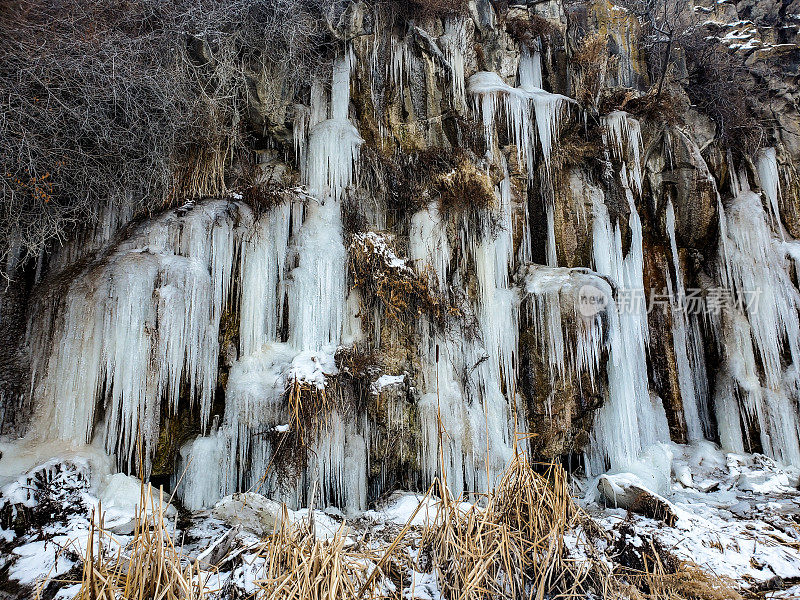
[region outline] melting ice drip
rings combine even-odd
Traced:
[[[630,214],[628,224],[631,231],[631,246],[626,256],[623,252],[620,224],[612,225],[608,209],[600,196],[594,197],[593,251],[596,271],[611,278],[617,286],[619,297],[632,300],[610,312],[608,377],[609,383],[609,397],[596,415],[587,457],[587,471],[596,475],[608,470],[625,468],[637,460],[642,451],[652,444],[669,441],[669,432],[663,408],[659,399],[649,397],[646,354],[649,341],[645,302],[634,301],[643,293],[643,246],[642,225],[635,205],[630,183],[638,190],[642,190],[639,160],[641,153],[641,139],[637,122],[624,113],[613,113],[605,118],[607,141],[613,156],[621,163],[620,176],[626,192]]]
[[[715,393],[715,406],[721,441],[727,449],[742,452],[745,448],[744,439],[750,437],[748,430],[753,423],[758,427],[761,445],[765,453],[783,462],[800,465],[799,422],[796,408],[800,393],[798,374],[800,354],[800,296],[790,277],[788,257],[794,255],[797,242],[780,240],[774,235],[760,197],[750,189],[746,175],[742,174],[734,189],[739,192],[726,209],[720,206],[720,236],[719,271],[743,305],[743,309],[732,307],[723,314],[722,343],[725,356],[725,373],[719,379]],[[774,211],[778,196],[777,167],[769,164],[774,158],[774,152],[764,151],[759,158],[759,174],[768,204]],[[761,370],[764,375],[763,386],[758,376]],[[782,230],[778,221],[775,229]]]

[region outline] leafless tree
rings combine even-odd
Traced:
[[[104,206],[130,205],[135,213],[147,212],[181,196],[193,184],[197,190],[218,190],[222,173],[213,171],[244,145],[247,102],[260,76],[276,83],[266,90],[290,98],[323,63],[328,26],[341,0],[47,0],[0,0],[0,265],[3,275],[19,262],[35,256],[79,226],[95,220]]]

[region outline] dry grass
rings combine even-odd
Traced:
[[[577,513],[568,490],[566,474],[561,467],[551,466],[544,475],[537,474],[524,453],[519,453],[513,460],[496,490],[488,494],[486,508],[473,507],[465,511],[444,490],[442,507],[433,523],[425,529],[421,550],[437,571],[444,598],[467,600],[478,599],[563,597],[577,591],[586,575],[577,565],[568,560],[564,551],[564,533],[570,528]]]
[[[314,534],[313,522],[290,523],[285,507],[278,529],[267,538],[260,551],[260,555],[265,561],[262,578],[255,582],[259,589],[254,597],[266,600],[355,600],[368,597],[375,597],[377,579],[371,578],[371,571],[378,559],[373,553],[354,549],[348,544],[347,529],[344,523],[332,538],[325,540],[318,539]]]
[[[363,305],[361,318],[371,320],[375,302],[379,302],[389,320],[401,326],[413,324],[423,312],[436,320],[458,311],[448,305],[446,300],[433,292],[428,285],[429,277],[418,274],[396,255],[392,236],[373,232],[355,235],[349,249],[349,269],[354,281],[354,286],[360,290]]]
[[[490,210],[495,203],[494,186],[489,176],[485,171],[477,169],[472,161],[462,157],[453,169],[438,176],[434,181],[434,189],[438,192],[442,209],[446,213],[473,210],[483,211]]]
[[[613,565],[590,548],[588,557],[570,557],[564,538],[568,533],[613,541],[610,536],[577,508],[570,496],[566,473],[560,466],[550,465],[540,475],[523,452],[518,451],[496,489],[485,495],[485,506],[466,506],[455,500],[439,478],[390,544],[381,548],[351,539],[345,521],[333,537],[321,539],[315,535],[313,506],[308,520],[292,523],[285,508],[275,531],[256,549],[263,562],[252,598],[259,600],[357,600],[369,598],[401,598],[409,570],[435,572],[443,599],[451,600],[527,599],[534,600],[596,597],[609,600],[743,600],[732,581],[711,574],[693,563],[680,561],[652,541],[639,550],[638,567]],[[151,500],[150,487],[142,486],[141,507],[150,501],[150,510],[140,510],[133,539],[122,548],[100,524],[91,529],[80,588],[75,600],[205,600],[210,592],[204,585],[203,572],[176,549],[165,526],[161,504]],[[435,517],[421,531],[410,524],[435,490],[442,497]]]
[[[668,88],[664,88],[659,94],[657,88],[653,87],[646,94],[640,94],[630,89],[625,88],[603,89],[600,97],[598,110],[600,114],[606,114],[618,110],[629,112],[638,118],[669,123],[680,123],[682,115],[687,108],[685,101]]]
[[[274,450],[266,470],[252,490],[261,491],[261,487],[266,481],[270,473],[274,473],[277,486],[286,491],[292,488],[307,466],[309,450],[326,423],[326,419],[336,407],[336,394],[333,382],[328,382],[332,389],[321,387],[309,382],[290,378],[285,391],[285,399],[289,416],[288,430],[284,431],[273,429],[263,434]]]
[[[165,524],[163,510],[163,489],[159,494],[159,502],[154,501],[149,483],[146,488],[142,484],[139,506],[133,538],[128,544],[122,546],[103,527],[101,512],[96,524],[93,518],[83,564],[81,587],[74,600],[138,600],[148,599],[171,600],[203,600],[208,597],[209,590],[205,587],[202,573],[197,563],[192,564],[175,546]]]
[[[652,600],[742,600],[743,596],[737,590],[733,581],[710,573],[693,563],[678,561],[675,567],[667,566],[655,552],[655,557],[646,563],[644,571],[626,570],[616,576],[632,582],[633,586],[627,588],[631,597]],[[624,588],[617,579],[611,587],[617,593]]]
[[[519,18],[508,19],[506,23],[506,32],[510,35],[512,39],[518,43],[524,43],[528,48],[532,48],[537,39],[545,40],[557,44],[562,40],[562,35],[560,30],[556,24],[536,14],[530,14],[527,19]]]
[[[309,440],[308,436],[316,430],[320,420],[331,411],[331,401],[324,387],[319,387],[308,382],[293,379],[289,383],[286,393],[290,419],[290,430],[295,431],[306,446]]]
[[[608,41],[605,35],[598,33],[584,37],[577,51],[572,57],[573,63],[578,67],[579,79],[576,83],[576,91],[575,98],[581,105],[598,108],[599,97],[605,81],[606,75],[613,66],[613,62],[617,58],[611,56],[608,49]]]

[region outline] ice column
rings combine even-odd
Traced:
[[[673,342],[680,390],[687,430],[688,441],[696,441],[704,438],[704,419],[708,388],[703,349],[697,314],[688,312],[687,302],[675,231],[675,215],[672,202],[668,201],[666,212],[666,226],[670,243],[675,279],[675,285],[673,289],[669,273],[666,274],[671,301]]]
[[[93,439],[97,407],[103,408],[103,438],[107,451],[117,455],[119,466],[133,470],[138,466],[136,451],[138,433],[142,436],[145,475],[149,470],[149,456],[159,429],[162,397],[172,412],[177,410],[183,383],[188,390],[190,403],[199,408],[202,428],[207,428],[217,374],[219,322],[229,295],[238,235],[237,223],[249,221],[249,209],[233,203],[215,201],[196,206],[187,212],[174,210],[143,226],[106,258],[90,267],[74,280],[62,303],[57,297],[44,301],[39,318],[32,319],[28,335],[34,351],[33,368],[35,388],[39,404],[35,437],[81,443]],[[56,323],[52,331],[41,326],[47,322]]]
[[[638,124],[622,112],[607,116],[607,141],[615,157],[622,162],[620,177],[630,212],[628,224],[631,231],[631,244],[627,255],[623,255],[621,225],[612,225],[607,208],[601,197],[594,197],[593,251],[596,272],[609,276],[616,284],[618,293],[617,310],[609,311],[610,319],[608,376],[609,382],[609,398],[596,415],[587,458],[588,470],[594,475],[609,469],[625,468],[634,462],[642,451],[656,442],[669,442],[669,433],[663,408],[659,399],[650,397],[648,383],[646,356],[649,340],[646,309],[644,300],[642,224],[635,205],[628,174],[632,176],[634,188],[641,190],[640,166],[638,162],[641,152]]]

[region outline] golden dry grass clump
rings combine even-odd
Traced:
[[[484,506],[468,505],[455,500],[439,478],[390,544],[378,547],[351,539],[345,521],[331,538],[321,539],[315,534],[313,506],[309,511],[310,519],[292,523],[285,505],[276,529],[254,551],[262,562],[257,571],[255,600],[353,600],[403,597],[410,571],[435,573],[441,597],[447,600],[533,600],[577,598],[596,598],[604,600],[743,600],[734,583],[704,570],[694,563],[679,560],[651,540],[642,546],[636,568],[610,561],[611,555],[598,552],[589,539],[581,556],[571,555],[565,539],[602,537],[612,549],[614,538],[578,509],[570,496],[566,472],[559,465],[547,465],[538,473],[524,452],[517,452],[497,488],[486,494]],[[121,547],[100,524],[91,528],[80,589],[75,600],[205,600],[211,592],[206,583],[209,574],[176,549],[164,523],[163,504],[152,499],[149,486],[142,486],[141,508],[132,541]],[[435,490],[441,495],[435,516],[420,529],[411,522]],[[116,551],[109,553],[105,548],[116,542]]]
[[[266,539],[259,553],[265,562],[262,570],[263,576],[255,582],[259,590],[254,596],[261,600],[353,600],[376,597],[376,587],[380,579],[369,577],[378,559],[375,555],[366,551],[353,549],[349,544],[346,527],[344,523],[332,538],[321,540],[314,533],[313,522],[290,523],[286,508],[275,532]]]
[[[440,174],[434,181],[434,189],[438,192],[442,210],[446,213],[464,211],[483,211],[491,209],[494,205],[496,200],[492,179],[486,172],[479,169],[462,154],[451,171]]]
[[[541,599],[575,592],[586,574],[568,560],[564,551],[564,533],[570,528],[577,513],[568,490],[566,474],[560,466],[550,466],[544,475],[537,474],[523,452],[515,457],[496,490],[488,494],[486,508],[475,506],[465,510],[444,491],[442,506],[435,519],[424,531],[421,552],[437,572],[441,590],[444,598],[466,600],[517,598]]]
[[[210,590],[206,588],[203,574],[197,562],[193,563],[177,549],[165,525],[163,491],[159,491],[159,501],[154,500],[149,483],[146,488],[142,485],[133,538],[129,543],[122,545],[103,527],[102,516],[92,520],[84,559],[81,586],[74,600],[141,600],[148,599],[171,600],[205,600]]]
[[[572,58],[572,62],[576,66],[579,79],[576,83],[575,99],[583,106],[597,107],[599,103],[599,96],[603,88],[606,75],[614,66],[617,59],[609,53],[607,36],[600,33],[585,36]]]

